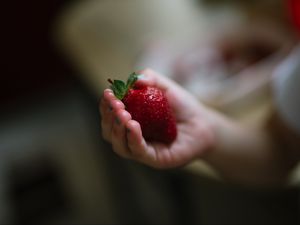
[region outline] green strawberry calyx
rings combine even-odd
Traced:
[[[138,78],[138,74],[137,74],[134,72],[128,76],[130,77],[128,78],[126,84],[124,81],[118,80],[114,80],[108,79],[108,82],[111,84],[110,87],[114,93],[115,96],[120,100],[122,100],[127,93],[134,85]]]

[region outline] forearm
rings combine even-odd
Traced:
[[[203,158],[216,169],[225,179],[235,183],[256,186],[277,185],[283,183],[287,175],[290,168],[288,160],[281,148],[278,148],[268,132],[264,130],[254,129],[247,127],[216,114],[213,120],[213,127],[215,135],[215,142],[216,144],[207,155]]]

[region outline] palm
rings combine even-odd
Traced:
[[[159,143],[147,143],[147,151],[148,157],[144,163],[148,163],[152,166],[160,168],[170,168],[180,166],[185,164],[189,162],[202,154],[206,147],[208,142],[210,142],[210,131],[208,127],[203,123],[199,120],[199,115],[188,115],[193,117],[183,118],[180,119],[177,125],[178,133],[177,139],[169,146]]]

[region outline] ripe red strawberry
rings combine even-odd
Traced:
[[[177,135],[176,119],[171,109],[163,91],[155,87],[137,84],[135,84],[138,78],[137,74],[133,72],[129,77],[126,84],[122,81],[119,80],[109,81],[111,84],[111,88],[114,92],[115,96],[123,102],[125,106],[127,111],[131,114],[132,118],[140,123],[142,131],[143,137],[148,141],[155,141],[162,142],[166,144],[169,144],[174,141]]]

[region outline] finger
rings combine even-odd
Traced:
[[[111,92],[111,90],[110,89],[106,89],[104,90],[99,102],[99,106],[97,107],[99,107],[99,111],[102,117],[105,113],[105,111],[109,105],[107,101],[106,101],[104,96],[106,95],[106,92]]]
[[[158,73],[151,69],[147,68],[148,69],[141,70],[136,73],[140,74],[138,81],[138,82],[143,83],[147,85],[154,86],[158,87],[163,90],[167,90],[170,87],[176,87],[179,85],[172,80]]]
[[[103,96],[101,99],[99,109],[100,107],[101,121],[101,125],[102,135],[105,140],[110,141],[111,139],[111,133],[113,117],[112,108],[106,100],[105,100]]]
[[[167,77],[156,72],[151,69],[148,68],[137,72],[141,74],[137,82],[139,82],[146,85],[158,87],[159,89],[163,90],[172,108],[177,108],[177,105],[179,101],[178,98],[178,93],[181,93],[181,95],[187,95],[186,91],[181,88],[176,82],[172,80]]]
[[[130,158],[130,151],[128,147],[127,141],[126,130],[125,124],[130,120],[131,120],[131,116],[128,112],[123,109],[119,109],[115,114],[112,130],[112,135],[111,137],[112,141],[112,145],[115,152],[121,156],[126,158]]]
[[[111,141],[112,128],[113,124],[114,116],[113,112],[124,108],[124,104],[114,96],[113,92],[109,89],[105,89],[102,99],[100,103],[100,110],[102,117],[101,121],[102,133],[104,139],[108,141]]]
[[[111,106],[113,110],[118,110],[120,108],[124,109],[125,108],[124,104],[120,100],[116,98],[112,90],[108,89],[104,90],[104,92],[103,97],[106,102],[107,100],[107,103]]]
[[[101,117],[104,117],[107,109],[109,108],[109,104],[108,103],[104,98],[105,97],[101,97],[99,104],[99,110]]]
[[[130,149],[132,158],[140,162],[155,168],[161,169],[166,168],[170,168],[182,165],[182,161],[180,157],[177,156],[180,154],[174,154],[174,149],[173,151],[167,146],[161,143],[155,142],[148,144],[143,137],[140,125],[137,121],[129,120],[126,125],[127,129],[127,141],[129,149]]]
[[[126,124],[127,132],[127,140],[128,146],[130,150],[133,157],[140,160],[145,160],[150,151],[149,149],[150,149],[142,135],[142,131],[140,125],[137,121],[133,120],[131,120]]]

